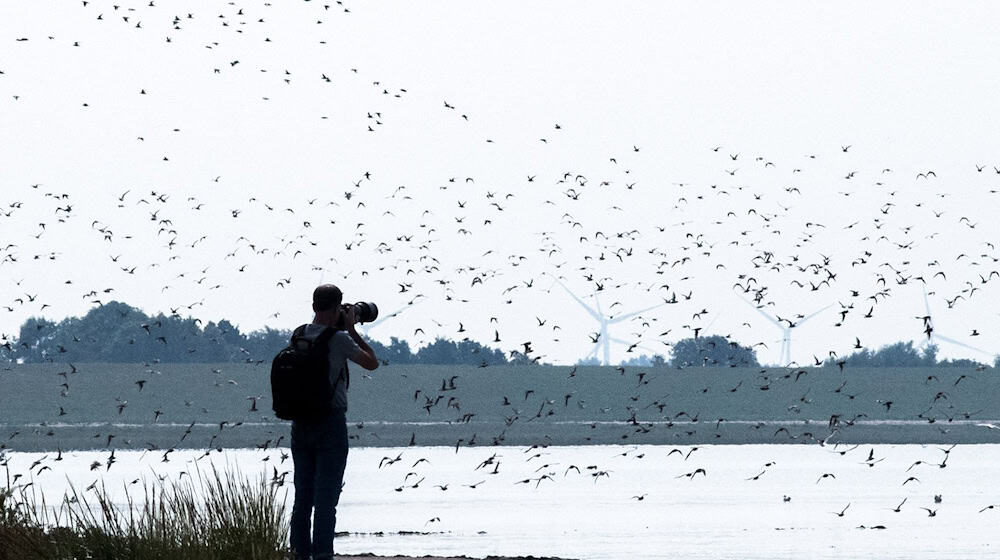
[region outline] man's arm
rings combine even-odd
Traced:
[[[379,362],[373,350],[361,336],[352,328],[349,332],[351,337],[359,347],[360,351],[357,356],[353,361],[362,367],[368,370],[374,370],[379,366]]]
[[[375,370],[379,366],[379,362],[373,350],[356,330],[353,308],[348,314],[346,322],[348,326],[347,330],[350,336],[359,347],[360,351],[356,357],[350,359],[367,370]]]

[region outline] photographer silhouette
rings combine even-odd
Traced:
[[[329,377],[333,396],[332,413],[324,418],[306,421],[293,421],[291,429],[291,449],[294,466],[294,503],[291,516],[290,543],[296,559],[332,560],[336,520],[336,508],[339,501],[348,452],[348,437],[346,421],[347,399],[349,380],[347,361],[351,360],[367,370],[377,369],[379,362],[372,349],[355,330],[357,305],[342,306],[343,294],[337,286],[325,283],[314,290],[312,307],[315,315],[311,323],[303,326],[302,337],[315,341],[326,329],[339,329],[328,339]]]

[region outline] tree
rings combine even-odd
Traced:
[[[933,344],[928,344],[925,348],[922,355],[923,359],[923,365],[928,366],[932,366],[937,364],[937,357],[938,349],[937,345]]]
[[[416,354],[416,363],[429,364],[472,364],[479,365],[485,362],[488,365],[503,364],[508,363],[501,351],[490,349],[470,340],[463,340],[457,343],[450,340],[438,337],[435,341],[420,349]]]
[[[375,352],[376,356],[385,363],[396,364],[404,364],[413,363],[415,358],[407,342],[396,337],[391,337],[388,347],[376,340],[368,340],[369,344]]]
[[[266,360],[270,360],[283,348],[288,344],[291,335],[290,331],[265,328],[265,329],[252,332],[246,337],[245,347],[248,353],[248,357],[251,361]]]
[[[540,357],[533,357],[516,350],[510,352],[510,359],[508,363],[512,365],[534,366],[539,364]]]
[[[416,353],[420,363],[447,364],[451,364],[458,363],[459,352],[453,341],[438,337],[433,342],[422,348]]]
[[[671,366],[679,368],[698,366],[759,367],[755,352],[752,348],[746,348],[721,336],[713,335],[713,336],[690,338],[683,339],[674,344],[671,356]]]
[[[58,354],[59,343],[52,343],[56,336],[55,323],[42,319],[33,317],[26,320],[20,329],[15,350],[16,357],[27,361],[52,361],[52,354]]]

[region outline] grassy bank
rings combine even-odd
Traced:
[[[283,495],[286,489],[263,478],[250,480],[233,471],[221,472],[214,470],[167,483],[160,481],[139,483],[140,491],[126,489],[126,504],[114,504],[106,487],[97,486],[81,491],[75,488],[57,505],[47,505],[29,485],[0,487],[0,560],[56,560],[85,558],[99,560],[219,560],[237,558],[264,560],[289,558]]]

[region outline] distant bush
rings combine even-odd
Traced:
[[[670,363],[671,367],[716,366],[741,367],[755,367],[759,366],[755,351],[751,348],[745,347],[722,336],[714,335],[694,338],[686,338],[676,342],[673,346]]]
[[[899,342],[882,347],[877,350],[863,349],[844,357],[830,357],[823,364],[827,367],[832,367],[841,362],[848,366],[857,367],[975,367],[982,364],[970,359],[942,360],[937,360],[938,348],[935,344],[929,344],[921,350],[914,346],[912,341],[907,342]],[[998,365],[999,359],[993,365]]]

